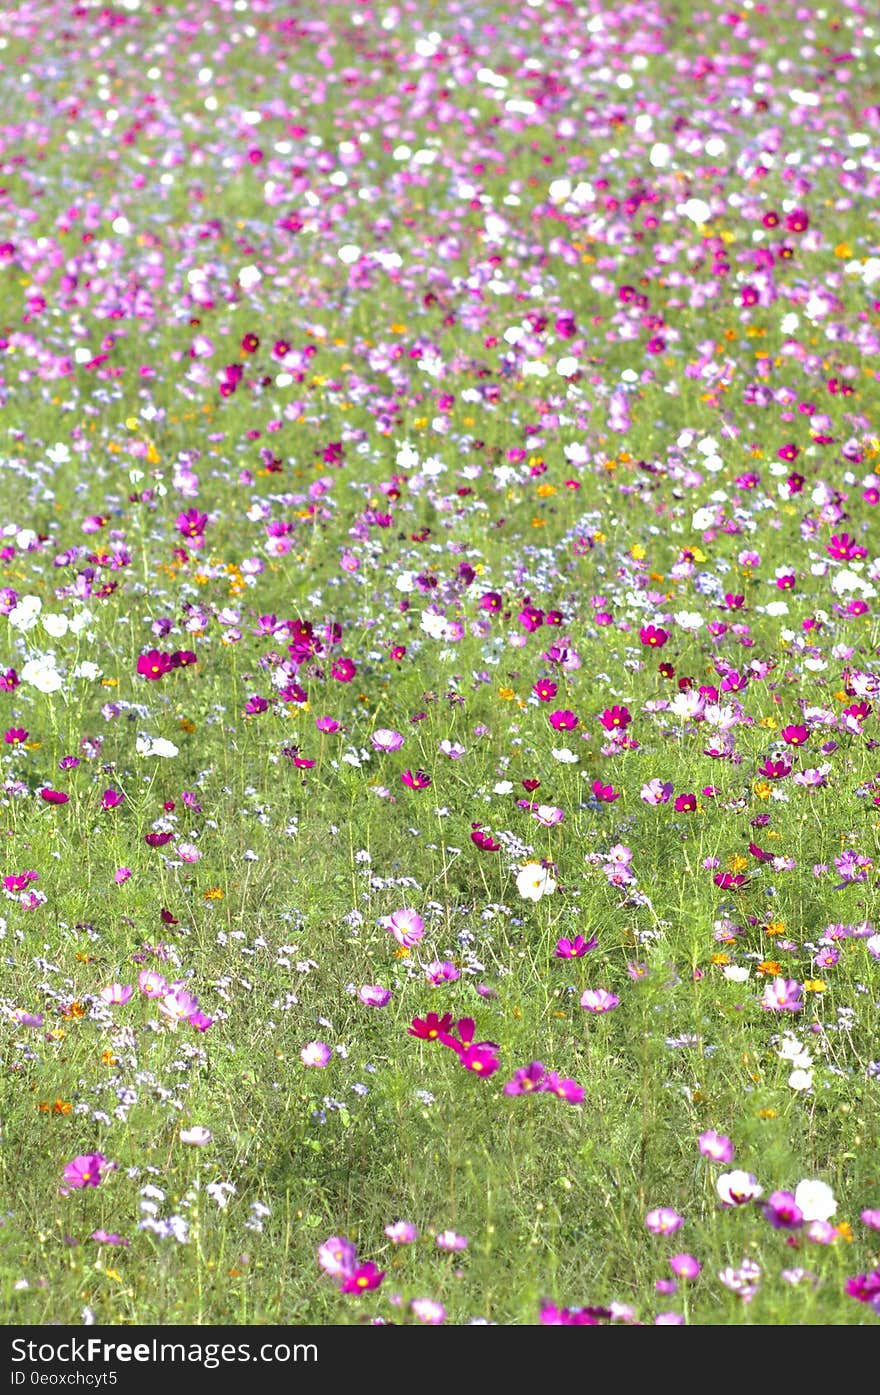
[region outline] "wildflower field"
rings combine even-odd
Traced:
[[[0,1298],[6,1324],[872,1324],[880,1313],[880,921],[877,900],[880,811],[880,215],[880,23],[863,4],[430,0],[287,4],[279,0],[35,0],[0,13],[0,701],[2,708],[0,971]]]

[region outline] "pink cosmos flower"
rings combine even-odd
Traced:
[[[327,1067],[332,1057],[332,1052],[328,1044],[318,1041],[313,1041],[304,1046],[300,1053],[300,1059],[305,1067]]]
[[[384,1233],[394,1244],[409,1244],[415,1242],[418,1237],[418,1232],[416,1226],[409,1222],[401,1220],[384,1227]]]
[[[468,1242],[467,1238],[449,1229],[438,1234],[435,1239],[435,1243],[438,1248],[447,1252],[460,1252],[468,1248]]]
[[[799,981],[776,977],[769,983],[765,987],[760,1006],[766,1010],[796,1012],[800,1012],[804,1006],[801,994],[802,990]]]
[[[382,919],[383,926],[391,932],[400,945],[406,948],[413,948],[424,936],[424,919],[412,908],[403,908]]]
[[[344,1278],[353,1274],[356,1266],[356,1246],[344,1236],[331,1236],[318,1247],[318,1261],[322,1269],[332,1278]]]
[[[603,1014],[614,1010],[619,1004],[620,1000],[617,995],[602,988],[586,990],[581,997],[580,1005],[584,1010],[598,1014]]]
[[[664,1206],[655,1208],[648,1212],[645,1218],[645,1224],[650,1233],[656,1235],[665,1235],[672,1234],[684,1224],[684,1218],[671,1207]]]
[[[144,995],[151,998],[162,998],[168,991],[168,985],[165,979],[155,970],[145,970],[138,976],[138,986]]]
[[[614,789],[613,785],[603,783],[601,780],[597,779],[592,782],[592,791],[595,798],[604,803],[611,803],[619,799],[621,792]]]
[[[124,1005],[131,999],[134,990],[132,986],[119,983],[114,983],[101,989],[99,995],[103,1002],[109,1005]]]
[[[697,1139],[699,1151],[702,1155],[715,1162],[726,1164],[732,1161],[735,1155],[734,1145],[729,1137],[711,1129],[702,1133]]]
[[[665,782],[655,777],[641,787],[640,796],[644,803],[654,806],[668,802],[675,788],[671,782]]]
[[[440,1302],[429,1298],[417,1298],[410,1301],[410,1309],[418,1320],[428,1325],[439,1325],[446,1321],[446,1310]]]

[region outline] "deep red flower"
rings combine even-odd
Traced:
[[[453,1020],[452,1013],[448,1012],[439,1017],[436,1013],[429,1012],[424,1019],[415,1017],[406,1031],[421,1040],[436,1040],[440,1038],[442,1033],[448,1033],[452,1025]]]
[[[170,671],[172,667],[171,655],[167,653],[154,649],[146,652],[139,657],[137,663],[137,673],[150,681],[156,681]]]
[[[63,792],[52,789],[47,786],[40,790],[40,795],[43,800],[49,804],[58,805],[66,803],[69,799],[69,795]]]

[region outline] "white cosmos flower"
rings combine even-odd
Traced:
[[[761,1196],[763,1192],[763,1188],[758,1182],[755,1176],[747,1171],[737,1169],[720,1175],[716,1183],[716,1189],[719,1197],[723,1204],[727,1206],[743,1205]]]
[[[804,1092],[808,1091],[812,1088],[813,1078],[812,1070],[796,1068],[792,1071],[788,1078],[788,1084],[790,1088],[796,1092]]]
[[[711,209],[708,203],[698,198],[692,198],[681,204],[677,205],[676,211],[679,215],[688,219],[696,224],[706,224],[711,217]]]
[[[139,737],[136,742],[136,751],[138,755],[172,758],[178,756],[179,750],[171,741],[164,738],[149,738]]]
[[[75,678],[82,678],[90,681],[94,681],[101,677],[103,670],[95,663],[91,661],[82,661],[72,670],[71,676]]]
[[[447,635],[448,623],[444,616],[429,612],[424,612],[421,618],[421,628],[428,636],[434,639],[445,639]]]
[[[739,983],[747,981],[750,975],[750,971],[747,966],[729,965],[723,969],[723,975],[726,980]]]
[[[674,614],[674,620],[682,629],[694,631],[702,627],[704,623],[703,616],[695,612],[691,612],[681,611]]]
[[[552,757],[561,763],[566,764],[578,763],[579,757],[567,747],[550,750]]]
[[[552,893],[556,888],[557,883],[552,877],[547,869],[536,862],[528,862],[520,871],[516,880],[517,890],[523,898],[537,902],[546,894]]]
[[[254,265],[249,265],[242,268],[239,273],[238,278],[239,283],[243,290],[247,291],[252,289],[262,281],[262,274],[258,268]]]
[[[795,1188],[795,1200],[802,1213],[805,1222],[818,1221],[828,1221],[837,1211],[837,1202],[829,1185],[819,1180],[803,1179]]]
[[[68,623],[69,631],[74,634],[79,634],[93,623],[93,616],[90,611],[83,609],[76,614]]]
[[[69,626],[69,622],[66,615],[58,613],[48,613],[42,616],[42,626],[51,637],[56,639],[61,638],[67,633]]]
[[[33,628],[37,623],[42,606],[40,597],[29,595],[21,598],[9,613],[8,619],[11,626],[22,631],[27,631]]]
[[[39,691],[47,695],[56,692],[62,688],[64,680],[55,667],[54,655],[43,655],[26,662],[21,671],[20,676],[22,682],[34,687]]]
[[[211,1131],[207,1128],[203,1126],[194,1126],[188,1129],[181,1129],[179,1135],[180,1141],[186,1144],[202,1146],[211,1141],[212,1135]]]

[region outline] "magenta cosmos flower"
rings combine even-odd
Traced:
[[[617,995],[602,988],[585,990],[579,1002],[583,1010],[599,1014],[610,1012],[618,1006],[620,1000]]]
[[[99,1186],[106,1172],[115,1168],[116,1163],[110,1163],[102,1153],[91,1153],[75,1157],[65,1167],[63,1177],[66,1188],[72,1190]]]
[[[586,941],[582,936],[578,935],[573,940],[563,937],[558,940],[554,952],[554,956],[564,959],[582,957],[596,948],[599,941],[593,937]]]
[[[360,1265],[350,1274],[344,1277],[339,1284],[339,1292],[348,1294],[352,1293],[357,1294],[376,1289],[380,1286],[385,1276],[385,1271],[379,1271],[376,1265],[371,1261]]]
[[[431,1012],[423,1019],[417,1017],[412,1020],[411,1025],[407,1028],[407,1032],[421,1040],[441,1040],[444,1034],[448,1034],[452,1026],[453,1020],[452,1013],[448,1012],[439,1017],[436,1013]]]

